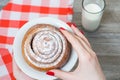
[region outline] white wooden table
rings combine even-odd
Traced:
[[[93,48],[97,55],[103,70],[107,79],[108,80],[120,80],[120,0],[106,0],[106,4],[107,4],[102,20],[102,23],[101,21],[100,27],[97,31],[92,33],[86,32],[85,33],[86,36],[90,42]],[[83,0],[75,0],[74,5],[74,12],[75,12],[73,16],[73,22],[76,23],[79,28],[83,28],[81,26],[81,1]],[[0,0],[0,8],[6,4],[9,0]]]

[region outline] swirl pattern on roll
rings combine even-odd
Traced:
[[[28,62],[29,60],[29,64],[41,70],[41,69],[45,70],[44,69],[48,70],[54,68],[59,68],[64,65],[67,61],[70,54],[70,48],[68,46],[69,44],[66,39],[58,29],[51,25],[47,24],[39,24],[35,25],[36,26],[30,28],[25,35],[25,36],[22,43],[23,43],[22,48],[23,46],[22,50],[23,48],[22,52],[23,50],[23,56],[24,56],[26,61]]]

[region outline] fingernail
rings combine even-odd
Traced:
[[[84,34],[84,31],[82,30],[79,31],[83,34]]]
[[[72,24],[74,27],[77,27],[75,23],[69,23],[71,22],[67,23],[71,28]]]
[[[60,30],[66,30],[62,27],[60,27]]]
[[[73,24],[69,22],[67,24],[70,26]]]
[[[54,72],[50,71],[46,72],[47,75],[54,76]]]
[[[75,23],[73,23],[71,24],[75,27],[77,27]]]

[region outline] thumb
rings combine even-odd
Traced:
[[[47,74],[51,76],[55,76],[63,80],[70,80],[71,76],[71,74],[72,73],[63,71],[56,69],[52,70],[51,70],[46,73]]]

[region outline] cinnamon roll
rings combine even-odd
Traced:
[[[60,68],[65,65],[65,64],[68,60],[70,56],[70,51],[71,46],[64,36],[55,26],[47,24],[39,24],[32,26],[26,33],[24,36],[24,37],[22,41],[22,53],[24,58],[27,63],[28,64],[32,67],[38,70],[42,71],[46,71],[51,69]]]

